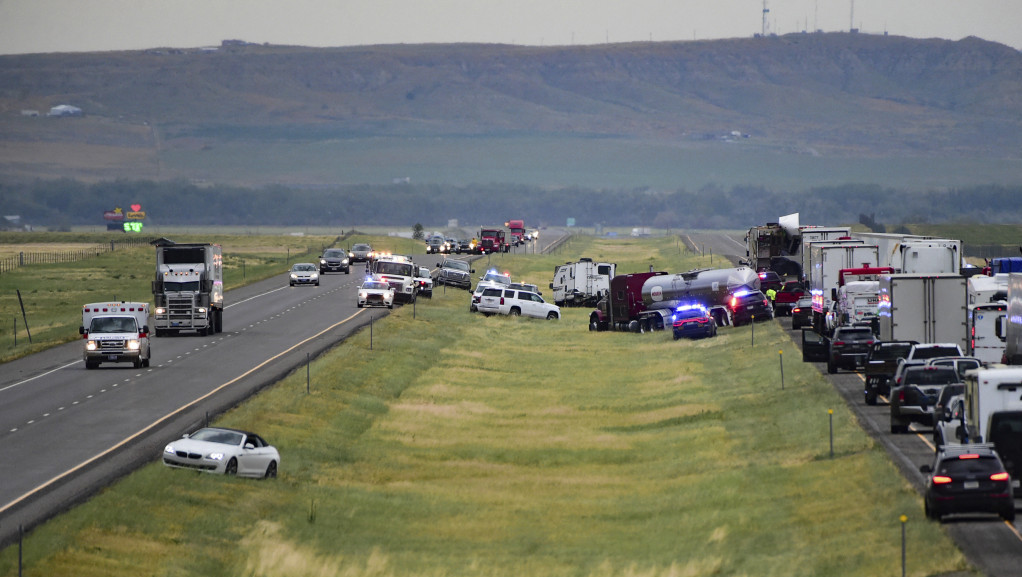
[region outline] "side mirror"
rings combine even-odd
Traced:
[[[1006,335],[1004,330],[1003,323],[1005,316],[1002,315],[995,318],[995,335],[1002,341],[1006,341]]]
[[[141,332],[147,334],[150,332],[150,328],[148,325],[144,325]]]
[[[256,448],[254,444],[249,442],[245,444],[244,448],[248,450]]]
[[[79,334],[82,335],[86,335],[87,333],[87,332],[84,326],[80,326],[79,329]]]

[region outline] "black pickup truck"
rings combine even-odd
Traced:
[[[916,341],[875,341],[871,347],[867,355],[864,371],[865,375],[865,404],[875,406],[879,395],[888,396],[890,389],[890,380],[894,375],[897,369],[899,360],[905,357]]]

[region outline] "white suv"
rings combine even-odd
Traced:
[[[537,294],[533,292],[499,287],[485,287],[481,293],[480,300],[476,306],[478,311],[487,314],[501,314],[514,316],[523,315],[538,318],[544,318],[550,320],[560,319],[560,308],[556,305],[547,303]]]

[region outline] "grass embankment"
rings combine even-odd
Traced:
[[[155,272],[155,249],[150,246],[117,248],[114,252],[100,252],[97,256],[72,263],[33,264],[0,274],[0,363],[80,338],[77,330],[81,323],[81,308],[85,303],[107,301],[140,301],[153,303],[151,285]],[[339,241],[337,236],[183,234],[170,236],[177,242],[208,242],[222,245],[224,257],[224,283],[227,290],[283,273],[296,261],[314,261],[323,247],[336,245],[346,247],[356,242],[369,241],[383,248],[404,252],[418,248],[420,243],[405,239],[354,234]],[[20,251],[42,252],[101,246],[109,247],[110,240],[124,239],[123,233],[0,233],[0,254],[16,254]],[[21,304],[26,308],[22,318]]]
[[[217,424],[259,430],[283,452],[280,479],[263,482],[208,476],[150,464],[83,505],[31,533],[25,547],[27,574],[54,576],[220,575],[261,577],[378,575],[597,576],[624,575],[874,576],[900,571],[900,514],[907,514],[909,575],[931,575],[967,566],[939,526],[924,519],[919,498],[857,424],[831,386],[811,365],[805,365],[777,323],[722,329],[716,339],[672,341],[671,334],[592,333],[586,330],[588,309],[565,309],[561,322],[468,314],[466,291],[440,289],[430,301],[398,309],[374,326],[372,351],[366,330],[312,363],[310,395],[304,369],[222,417]],[[600,241],[580,239],[551,256],[501,256],[490,263],[544,287],[554,265],[581,255],[618,262],[622,273],[661,267],[679,271],[702,263],[680,254],[672,239]],[[0,575],[15,575],[16,551],[0,554]],[[834,457],[830,458],[827,410],[834,409]],[[781,389],[778,350],[784,350],[784,385]]]

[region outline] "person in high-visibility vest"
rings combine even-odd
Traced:
[[[773,307],[776,295],[776,290],[772,288],[771,288],[767,290],[765,294],[768,298],[770,302],[772,307]]]

